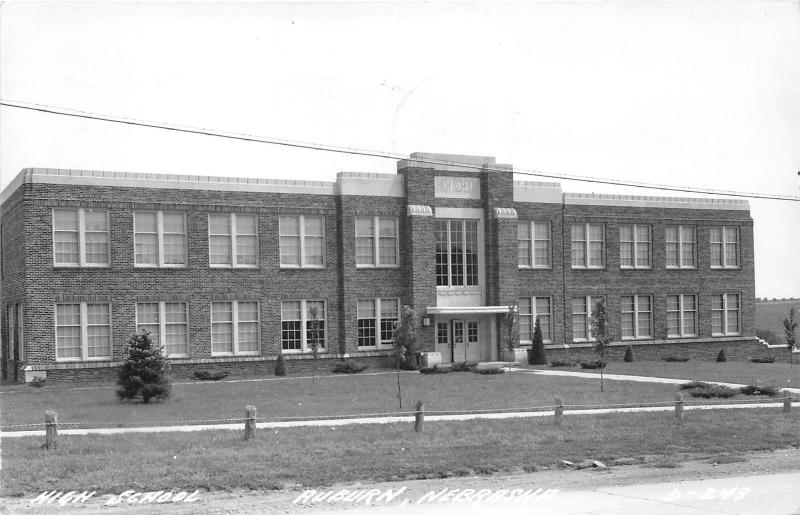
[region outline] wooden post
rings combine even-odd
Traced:
[[[783,408],[783,412],[788,414],[791,410],[791,405],[792,401],[789,390],[784,390]]]
[[[422,401],[418,401],[416,405],[416,409],[415,418],[414,428],[415,432],[421,432],[423,428],[424,416],[424,405]]]
[[[57,449],[57,444],[58,433],[57,424],[57,413],[54,411],[45,411],[45,424],[46,436],[45,449]]]
[[[675,398],[676,398],[675,403],[675,416],[676,420],[683,420],[683,413],[684,401],[681,393],[677,392]]]
[[[254,438],[256,434],[256,408],[253,406],[246,406],[246,416],[245,423],[244,440],[248,440]]]
[[[554,397],[556,405],[554,412],[554,418],[556,426],[561,427],[563,423],[563,417],[564,409],[563,400],[559,395]]]

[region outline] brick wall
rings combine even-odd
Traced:
[[[2,361],[0,361],[0,372],[4,379],[16,380],[21,377],[19,370],[21,364],[20,359],[19,335],[15,336],[15,342],[10,341],[9,326],[14,322],[8,318],[9,306],[13,306],[15,311],[18,307],[22,307],[24,315],[23,330],[28,327],[31,320],[25,308],[25,280],[26,272],[25,253],[19,250],[25,248],[28,223],[25,219],[25,206],[22,187],[8,198],[0,209],[0,239],[2,243],[2,263],[0,263],[0,285],[0,310],[0,340],[2,340]]]

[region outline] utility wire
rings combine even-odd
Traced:
[[[425,158],[417,158],[395,153],[307,142],[302,142],[196,127],[187,126],[122,117],[68,109],[54,106],[0,99],[2,106],[63,116],[135,126],[153,128],[177,132],[217,137],[289,147],[360,156],[397,160],[408,160],[414,163],[444,166],[455,165],[462,168],[492,171],[507,171],[501,168]],[[513,172],[520,175],[639,188],[701,194],[709,194],[723,196],[800,202],[800,197],[796,196],[723,190],[678,186],[611,179],[598,177],[582,176],[544,172],[525,168],[514,168]]]

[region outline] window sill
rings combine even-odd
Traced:
[[[153,265],[135,264],[134,267],[136,269],[186,269],[189,267],[185,264],[181,265]]]
[[[652,270],[652,267],[645,267],[625,266],[620,266],[621,271],[622,270]]]
[[[698,337],[698,335],[696,334],[689,334],[685,335],[669,335],[667,336],[667,340],[672,340],[689,339],[693,339]]]
[[[55,363],[76,363],[105,362],[112,361],[112,359],[109,355],[109,357],[95,358],[57,358]]]
[[[733,336],[737,337],[742,335],[739,331],[735,333],[712,333],[712,338],[717,337],[729,337]]]
[[[214,269],[223,269],[236,270],[240,269],[251,270],[255,270],[259,269],[259,265],[229,265],[213,264],[209,264],[209,268]],[[170,267],[158,267],[161,268],[172,268]],[[178,268],[177,266],[173,268]]]
[[[355,269],[363,269],[367,270],[374,269],[399,269],[402,267],[399,265],[373,265],[357,264]]]
[[[576,270],[605,270],[606,268],[605,266],[599,267],[576,266],[572,265],[571,269]]]
[[[110,265],[96,265],[64,264],[54,264],[52,268],[81,269],[86,269],[84,268],[93,269],[107,269],[111,268]]]
[[[651,336],[646,336],[642,337],[623,337],[622,336],[621,341],[642,341],[653,340],[655,339]]]
[[[738,270],[742,268],[739,266],[711,266],[709,267],[713,270]]]
[[[281,265],[279,270],[322,270],[326,269],[326,266],[293,266]]]
[[[695,266],[666,266],[665,268],[669,270],[695,270],[698,268]]]
[[[552,270],[553,266],[530,266],[520,265],[517,269],[524,270]]]

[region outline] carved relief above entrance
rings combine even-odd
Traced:
[[[452,198],[481,199],[480,182],[478,178],[466,177],[438,176],[435,179],[435,197],[442,198]]]

